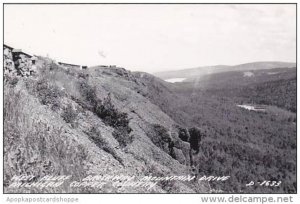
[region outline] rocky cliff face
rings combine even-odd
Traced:
[[[16,175],[35,175],[37,179],[46,175],[72,175],[73,180],[79,180],[89,175],[115,175],[154,176],[191,175],[193,149],[190,143],[188,131],[186,131],[175,122],[146,96],[155,92],[171,91],[164,87],[149,87],[149,79],[153,80],[152,76],[141,73],[132,73],[122,68],[104,68],[96,67],[85,70],[63,68],[48,59],[40,58],[37,63],[37,74],[31,77],[11,76],[5,81],[4,96],[4,158],[5,192],[25,192],[38,193],[45,192],[68,193],[108,193],[112,192],[123,193],[186,193],[207,192],[208,188],[204,184],[200,185],[196,182],[160,182],[150,190],[139,187],[123,187],[119,188],[108,184],[104,187],[99,189],[93,189],[85,187],[73,188],[67,185],[54,189],[29,189],[25,188],[13,189],[8,187],[11,183],[11,179]],[[160,100],[157,94],[155,100]]]

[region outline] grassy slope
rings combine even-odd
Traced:
[[[90,174],[129,175],[142,176],[151,174],[155,176],[174,175],[184,175],[188,173],[188,167],[178,162],[168,153],[152,142],[148,135],[157,134],[151,125],[159,124],[168,131],[175,123],[172,119],[141,95],[136,92],[139,86],[130,74],[119,69],[113,70],[102,70],[98,69],[82,71],[72,70],[65,70],[44,59],[40,62],[40,70],[37,76],[26,78],[16,78],[8,80],[5,84],[4,125],[5,150],[4,157],[5,192],[27,192],[38,193],[42,192],[73,193],[85,192],[90,193],[101,192],[140,192],[145,193],[149,192],[142,188],[118,188],[108,185],[101,189],[90,189],[86,188],[72,189],[66,185],[57,189],[11,189],[7,188],[13,175],[29,174],[42,176],[47,174],[56,175],[72,175],[74,180],[79,180]],[[150,192],[203,192],[208,191],[206,187],[183,182],[170,182],[168,183],[161,183]],[[177,141],[177,145],[182,146],[183,144],[176,135],[172,135],[172,140]],[[108,97],[109,92],[112,100],[108,104],[103,101]],[[127,124],[131,130],[128,134],[125,129],[118,127],[126,127]],[[103,105],[108,115],[103,116]],[[123,113],[124,119],[118,120]],[[132,141],[126,138],[133,137]]]

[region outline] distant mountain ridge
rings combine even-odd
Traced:
[[[241,71],[258,70],[263,69],[284,68],[291,68],[296,67],[296,63],[287,62],[271,61],[264,61],[260,62],[255,62],[247,63],[236,65],[231,66],[227,65],[205,66],[194,68],[184,69],[180,70],[168,71],[154,73],[154,75],[160,78],[166,80],[164,79],[179,78],[177,77],[184,78],[189,78],[197,76],[201,76],[211,74],[223,72],[234,71]]]

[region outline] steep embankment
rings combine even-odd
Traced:
[[[94,68],[87,70],[79,70],[64,68],[45,58],[38,58],[38,72],[33,76],[26,78],[15,76],[6,76],[4,92],[4,180],[5,192],[54,192],[59,193],[88,192],[92,193],[111,192],[127,193],[140,192],[144,193],[153,192],[185,193],[192,192],[208,192],[204,182],[201,186],[196,182],[160,182],[150,191],[140,187],[127,187],[119,188],[108,184],[102,188],[96,189],[86,187],[72,188],[68,184],[56,189],[25,188],[15,189],[8,188],[14,175],[20,175],[24,174],[37,176],[36,180],[46,175],[72,175],[72,180],[78,181],[89,175],[129,175],[140,176],[151,175],[156,176],[179,175],[190,175],[190,144],[179,138],[179,130],[177,124],[157,106],[148,100],[140,91],[147,90],[146,85],[141,83],[137,77],[124,69],[120,68]]]

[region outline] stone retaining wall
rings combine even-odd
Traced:
[[[16,75],[20,76],[27,77],[33,74],[36,70],[35,62],[37,57],[33,57],[33,56],[26,53],[22,52],[22,50],[15,49],[9,46],[5,45],[4,45],[3,49],[4,61],[4,75]]]

